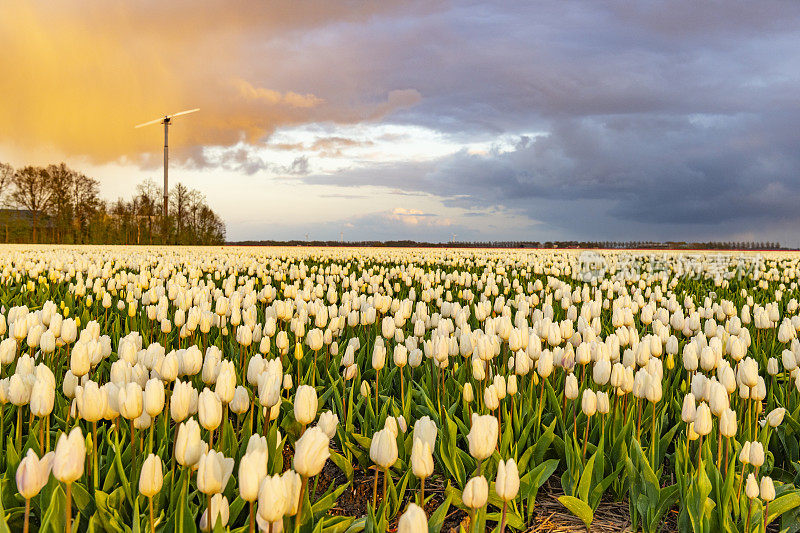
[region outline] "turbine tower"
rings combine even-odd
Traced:
[[[166,223],[168,215],[168,128],[173,118],[199,111],[199,108],[196,108],[169,115],[166,115],[162,118],[157,119],[135,126],[135,129],[153,124],[160,123],[164,125],[164,159],[163,168],[164,176],[163,199],[163,214],[165,237],[165,244],[167,237],[166,232],[167,225]]]

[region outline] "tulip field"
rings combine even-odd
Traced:
[[[0,246],[0,532],[30,531],[347,533],[351,532],[528,531],[543,523],[545,500],[590,532],[602,507],[615,504],[627,532],[800,532],[800,290],[800,254],[791,252],[722,252],[300,248],[65,247]]]

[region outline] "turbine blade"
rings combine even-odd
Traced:
[[[135,128],[138,128],[149,125],[162,122],[164,120],[163,118],[159,118],[148,122],[137,125]]]
[[[199,108],[195,108],[195,109],[188,110],[177,113],[168,116],[170,117],[170,118],[188,114],[198,111],[199,111]]]

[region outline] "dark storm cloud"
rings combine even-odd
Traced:
[[[706,235],[716,239],[749,232],[762,235],[800,222],[800,139],[798,90],[800,86],[800,4],[781,2],[556,2],[459,5],[446,13],[432,13],[418,25],[400,25],[393,37],[409,42],[422,32],[429,36],[416,50],[387,46],[388,63],[399,68],[377,74],[389,87],[402,79],[424,96],[421,104],[395,113],[392,120],[428,126],[463,142],[511,133],[519,139],[512,147],[477,156],[464,150],[433,162],[390,164],[307,177],[310,182],[349,186],[374,184],[443,196],[447,204],[472,209],[502,204],[577,237],[627,231],[648,239]]]

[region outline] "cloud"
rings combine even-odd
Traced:
[[[599,1],[522,1],[444,2],[422,0],[371,2],[309,0],[301,4],[211,0],[201,6],[187,0],[128,3],[9,1],[0,4],[0,148],[86,157],[91,162],[120,161],[149,170],[160,166],[161,130],[156,126],[134,130],[133,125],[169,112],[200,106],[195,115],[179,117],[169,132],[176,166],[280,177],[283,184],[302,182],[330,194],[330,186],[345,187],[347,196],[372,196],[376,187],[398,203],[383,205],[380,212],[351,223],[366,235],[389,235],[391,228],[423,232],[446,231],[427,223],[448,218],[421,208],[422,214],[384,208],[396,205],[414,211],[420,198],[438,198],[446,206],[466,213],[517,213],[490,226],[490,217],[465,215],[452,232],[521,235],[521,226],[556,238],[723,238],[736,235],[777,236],[798,242],[795,229],[800,222],[800,3],[771,0],[725,3]],[[275,132],[303,130],[299,138],[283,138]]]
[[[405,213],[417,210],[401,208],[364,213],[329,221],[322,225],[318,224],[288,223],[282,222],[271,224],[267,231],[256,224],[229,224],[229,230],[243,236],[244,239],[302,239],[307,231],[311,240],[339,240],[342,233],[345,241],[376,240],[414,240],[422,242],[446,242],[451,240],[454,233],[460,238],[476,240],[485,239],[481,234],[468,227],[456,223],[448,218],[422,212],[415,214]],[[416,218],[415,223],[410,220]]]
[[[465,150],[424,164],[408,162],[391,165],[380,164],[328,174],[313,174],[305,178],[309,183],[355,187],[376,184],[390,190],[429,194],[443,198],[445,204],[469,210],[499,207],[511,209],[574,235],[592,234],[604,238],[631,232],[663,238],[701,233],[723,235],[746,232],[755,226],[774,227],[788,221],[800,224],[800,214],[795,207],[800,200],[800,156],[773,144],[780,139],[797,135],[790,132],[793,119],[786,117],[783,127],[775,130],[776,121],[750,116],[698,120],[670,116],[612,117],[554,120],[550,134],[518,142],[514,150],[478,155]],[[417,222],[416,213],[396,213]]]
[[[330,65],[329,55],[314,51],[316,76],[309,78],[303,74],[291,75],[296,54],[287,54],[283,45],[304,34],[339,25],[364,24],[373,17],[389,16],[413,8],[414,2],[389,1],[377,3],[308,1],[302,7],[235,1],[212,0],[200,6],[188,1],[165,2],[146,1],[127,4],[59,0],[42,4],[13,0],[0,4],[0,89],[4,102],[0,109],[0,143],[23,154],[43,148],[67,156],[86,156],[93,162],[136,160],[142,153],[157,154],[162,134],[157,126],[133,130],[134,125],[171,113],[198,106],[201,112],[177,119],[170,131],[171,154],[177,164],[195,155],[198,147],[230,147],[242,142],[255,146],[280,126],[329,121],[347,123],[379,119],[418,102],[420,97],[405,84],[364,95],[320,80],[322,65]],[[437,8],[435,2],[423,9],[423,13]]]
[[[433,226],[448,226],[453,223],[447,218],[442,218],[432,213],[426,213],[420,210],[397,207],[385,215],[389,220],[396,221],[407,226],[416,226],[420,225]]]
[[[301,95],[291,91],[285,93],[261,87],[256,87],[244,80],[236,79],[233,83],[240,95],[246,99],[261,101],[269,105],[287,105],[291,107],[306,108],[316,107],[325,101],[312,94]]]

